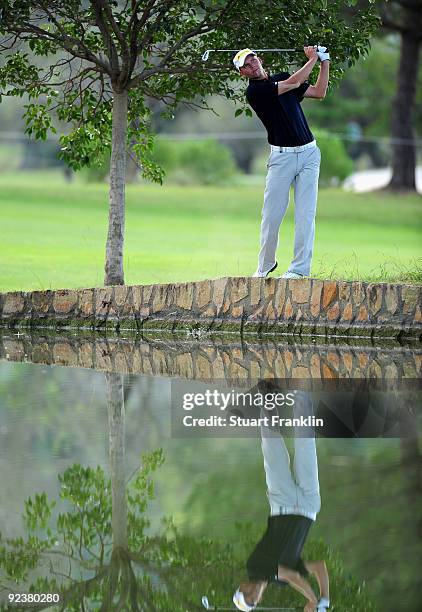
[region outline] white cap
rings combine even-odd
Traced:
[[[255,605],[250,605],[246,603],[243,593],[238,589],[237,589],[233,596],[233,602],[238,609],[244,612],[249,612],[255,609]]]
[[[243,67],[246,57],[251,54],[256,55],[256,52],[248,48],[246,48],[237,52],[233,59],[233,62],[235,66],[239,71],[241,67]]]

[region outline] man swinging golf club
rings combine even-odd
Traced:
[[[284,72],[270,76],[264,69],[260,59],[252,49],[241,49],[233,58],[233,62],[241,75],[249,79],[246,95],[247,100],[267,130],[271,150],[267,165],[268,169],[262,214],[260,246],[258,267],[253,277],[265,277],[277,267],[276,256],[279,228],[288,206],[290,186],[294,185],[295,199],[295,226],[294,257],[287,271],[283,274],[281,278],[298,279],[310,275],[315,229],[315,218],[321,153],[311,132],[300,104],[304,97],[320,99],[325,98],[329,77],[329,55],[324,47],[306,46],[303,51],[308,59],[305,65],[292,75]],[[321,62],[319,76],[314,86],[306,82],[319,58]]]

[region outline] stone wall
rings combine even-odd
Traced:
[[[349,379],[391,382],[421,380],[422,370],[422,349],[403,346],[393,342],[385,343],[381,346],[365,345],[364,341],[332,342],[322,340],[317,344],[292,344],[285,338],[281,341],[261,340],[251,337],[251,341],[245,341],[235,337],[198,340],[191,337],[176,340],[153,337],[133,340],[117,336],[103,337],[98,334],[42,333],[12,332],[5,330],[0,334],[0,358],[11,361],[94,369],[98,371],[203,380],[212,380],[285,379],[319,381],[340,381],[343,387]]]
[[[399,338],[404,337],[422,338],[422,286],[377,283],[330,281],[311,279],[298,280],[245,278],[239,277],[180,284],[105,287],[90,289],[0,293],[0,325],[10,327],[86,328],[100,330],[126,330],[163,329],[173,331],[184,328],[211,331],[219,330],[258,333],[330,336],[334,335]]]

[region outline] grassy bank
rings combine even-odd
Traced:
[[[130,185],[127,191],[125,270],[127,284],[185,281],[226,276],[251,275],[256,267],[263,186],[201,187]],[[102,285],[103,267],[108,210],[107,185],[85,185],[80,179],[67,184],[59,173],[3,174],[0,179],[0,290],[25,290]],[[422,248],[421,244],[422,200],[419,196],[394,196],[381,193],[360,195],[346,193],[339,189],[320,190],[312,277],[422,282]],[[287,268],[293,248],[293,208],[291,205],[282,226],[278,256],[280,274]]]

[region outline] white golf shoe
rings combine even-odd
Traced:
[[[253,275],[253,277],[264,278],[270,273],[276,269],[279,263],[275,262],[274,266],[269,270],[268,271],[263,273],[259,271],[259,268]]]
[[[305,276],[298,273],[290,272],[286,272],[279,278],[288,279],[304,279],[305,277]]]

